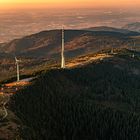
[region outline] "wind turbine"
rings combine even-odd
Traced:
[[[133,44],[131,50],[134,51],[136,44],[135,46],[135,41],[133,39]],[[136,57],[135,56],[134,52],[132,55],[132,58]],[[133,47],[134,45],[134,49]]]
[[[115,44],[113,43],[112,45],[111,52],[112,56],[114,53],[114,48]]]
[[[20,60],[19,60],[15,57],[16,64],[17,70],[17,82],[21,81],[20,80],[20,79],[19,66],[19,64]]]
[[[135,55],[134,52],[132,56],[134,59]],[[135,49],[135,40],[134,42],[134,49]],[[133,50],[133,51],[134,51],[134,50]]]
[[[62,48],[61,53],[61,68],[63,68],[64,70],[65,66],[65,62],[64,49],[64,27],[62,27],[62,46],[61,50]]]

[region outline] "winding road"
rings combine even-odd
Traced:
[[[17,82],[8,83],[4,85],[6,86],[0,91],[2,94],[3,92],[2,97],[3,98],[0,104],[0,107],[3,109],[1,109],[4,115],[0,118],[0,121],[4,120],[8,115],[8,110],[7,112],[6,106],[10,99],[10,95],[11,96],[18,91],[16,90],[19,89],[20,89],[30,84],[30,80],[31,81],[35,79],[35,77],[30,77],[32,78],[28,78],[20,80],[17,84]]]
[[[6,108],[6,104],[9,102],[9,98],[11,97],[8,97],[7,101],[4,102],[2,106],[3,108],[4,114],[2,118],[0,118],[1,122],[2,121],[8,116],[8,112]]]

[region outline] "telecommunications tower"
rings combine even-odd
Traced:
[[[63,68],[64,70],[65,66],[65,62],[64,49],[64,27],[62,27],[62,44],[61,57],[61,68]]]

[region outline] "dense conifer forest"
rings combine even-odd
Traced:
[[[22,121],[25,126],[21,131],[21,137],[26,140],[140,140],[140,71],[140,67],[139,54],[136,54],[135,58],[131,58],[131,54],[125,52],[125,56],[123,53],[118,54],[111,58],[109,58],[95,62],[89,64],[81,67],[70,69],[60,69],[47,71],[42,73],[37,80],[31,85],[22,90],[13,96],[10,105],[10,107]]]

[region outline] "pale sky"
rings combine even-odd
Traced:
[[[54,8],[59,7],[69,8],[76,7],[80,7],[78,8],[83,7],[121,7],[119,8],[124,7],[140,7],[140,0],[0,0],[0,8],[7,8],[11,7],[9,8],[15,7],[13,8],[19,7],[17,8],[22,7],[31,7],[31,8],[35,7],[39,7],[43,6],[51,8],[56,7]]]

